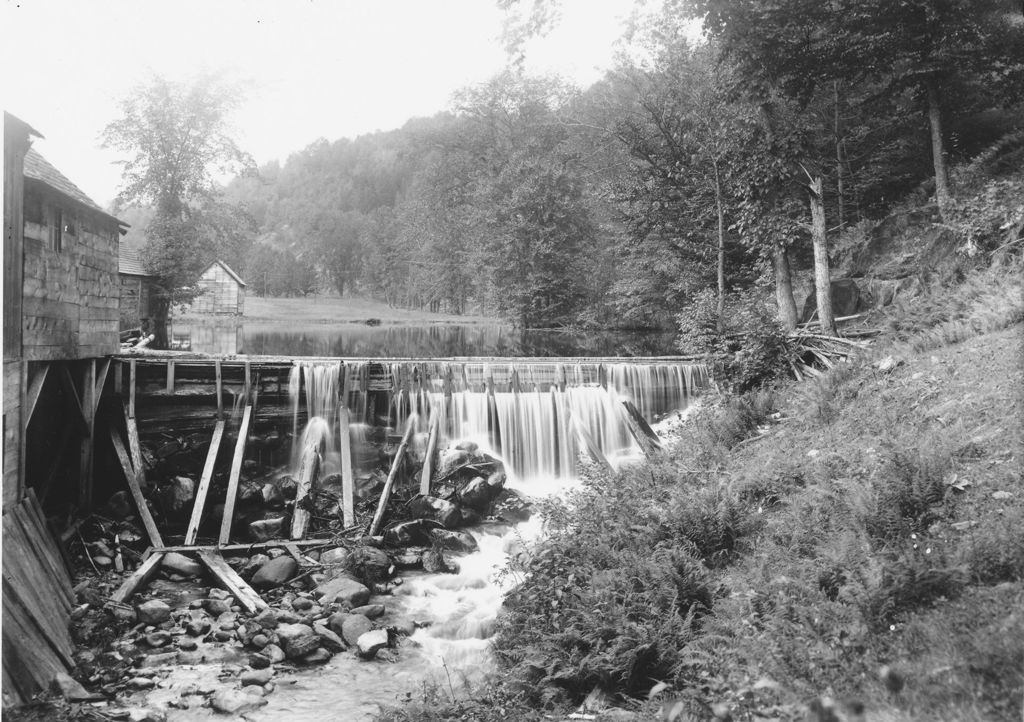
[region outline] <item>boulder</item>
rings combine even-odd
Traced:
[[[426,548],[410,548],[403,551],[394,552],[390,555],[396,567],[402,569],[410,569],[422,566],[422,555]]]
[[[136,614],[140,623],[156,626],[169,620],[171,612],[171,608],[165,603],[159,600],[153,599],[136,606]]]
[[[229,601],[227,600],[216,598],[203,600],[203,607],[208,613],[214,617],[219,617],[220,615],[230,611],[231,606]]]
[[[255,695],[240,690],[229,689],[216,692],[210,699],[210,707],[221,714],[233,715],[237,717],[240,713],[257,709],[268,703],[263,697]]]
[[[261,491],[263,502],[268,508],[275,509],[280,509],[284,507],[286,501],[284,496],[279,487],[274,484],[268,482],[262,486]]]
[[[250,685],[264,685],[268,683],[273,676],[274,672],[272,668],[267,667],[262,669],[242,671],[239,679],[243,687]]]
[[[357,581],[348,577],[338,577],[325,582],[317,587],[315,591],[319,598],[321,604],[339,603],[351,606],[360,606],[369,602],[370,594],[369,588]]]
[[[261,553],[257,553],[246,560],[242,565],[238,572],[241,577],[246,581],[250,580],[257,571],[270,560],[270,557]]]
[[[347,646],[341,637],[329,628],[322,622],[317,622],[312,625],[314,631],[320,639],[322,647],[332,653],[338,653],[346,650]]]
[[[472,461],[473,453],[469,450],[457,448],[443,450],[439,455],[438,476],[445,476],[455,469]]]
[[[338,612],[330,616],[327,623],[328,627],[338,635],[342,635],[344,622],[352,614],[345,612]]]
[[[271,664],[276,664],[285,660],[286,656],[281,647],[272,643],[267,645],[261,650],[261,654],[267,658]]]
[[[167,631],[159,630],[149,634],[145,638],[147,644],[153,648],[167,646],[171,640],[171,636]]]
[[[509,523],[519,523],[529,520],[532,515],[532,505],[528,500],[516,491],[505,487],[497,494],[492,512],[493,516]]]
[[[853,315],[864,309],[866,304],[862,302],[862,295],[857,282],[853,279],[833,279],[830,285],[833,316],[838,317]],[[812,286],[804,304],[801,322],[805,323],[810,320],[817,308],[816,289]]]
[[[382,649],[388,647],[388,635],[386,630],[371,630],[360,636],[356,643],[359,656],[365,659],[372,659]]]
[[[351,551],[348,562],[348,567],[358,577],[372,582],[386,580],[390,575],[393,569],[391,561],[388,555],[380,549],[367,546],[360,546]]]
[[[350,554],[349,550],[344,547],[338,547],[321,552],[319,561],[323,566],[338,566],[347,567]]]
[[[249,530],[251,538],[256,541],[267,541],[281,537],[285,519],[281,517],[261,520],[250,523]]]
[[[279,478],[277,484],[278,488],[281,492],[286,500],[291,501],[296,498],[298,485],[295,479],[290,476],[286,475]]]
[[[431,530],[430,535],[436,547],[455,552],[466,553],[477,551],[479,547],[474,537],[467,532],[447,530]]]
[[[328,661],[332,656],[330,652],[322,648],[319,648],[303,656],[299,661],[304,664],[322,664]]]
[[[362,615],[370,619],[375,619],[385,614],[385,606],[381,604],[370,604],[351,609],[351,614],[356,615]]]
[[[459,494],[459,503],[463,506],[481,512],[485,512],[496,494],[483,476],[477,476],[470,480],[465,486]]]
[[[422,565],[425,572],[432,573],[458,573],[458,565],[452,565],[444,556],[440,550],[432,549],[424,553],[422,557]]]
[[[278,627],[277,634],[280,644],[287,658],[294,659],[301,657],[311,652],[319,647],[319,638],[310,626],[303,624],[283,624]]]
[[[429,546],[431,542],[429,535],[429,530],[444,528],[439,522],[427,519],[416,519],[411,521],[401,522],[388,528],[384,533],[384,544],[390,547]]]
[[[196,490],[196,482],[190,478],[183,476],[176,476],[167,484],[162,487],[159,492],[159,497],[166,513],[173,516],[191,512],[194,502]]]
[[[425,519],[437,522],[446,528],[451,529],[456,527],[461,519],[458,507],[453,503],[431,496],[419,496],[410,501],[407,507],[411,516],[418,519]]]
[[[372,630],[373,626],[371,621],[366,617],[362,615],[351,614],[343,621],[341,636],[348,645],[355,645],[364,634]]]
[[[203,636],[209,632],[211,628],[211,623],[209,619],[201,618],[203,619],[194,619],[186,624],[185,630],[188,635],[195,637]]]
[[[274,611],[270,608],[266,608],[253,618],[253,621],[266,630],[272,630],[277,628],[279,620],[277,618]]]
[[[201,574],[203,569],[201,564],[182,554],[175,552],[167,552],[162,559],[161,566],[165,569],[177,574],[187,577],[197,576]]]
[[[278,587],[295,576],[298,570],[298,563],[291,556],[280,556],[265,563],[253,576],[251,580],[251,586],[257,590],[265,590]]]
[[[126,519],[134,514],[134,509],[126,491],[118,491],[109,498],[104,508],[106,515],[115,520],[120,521]]]

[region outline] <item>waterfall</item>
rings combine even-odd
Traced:
[[[323,458],[323,474],[338,471],[340,457],[339,412],[342,407],[340,398],[342,391],[340,383],[342,368],[341,362],[311,362],[301,361],[294,364],[289,375],[289,397],[292,404],[293,420],[292,468],[297,470],[300,462],[299,453],[315,440],[320,447]],[[301,392],[304,387],[307,421],[300,438],[298,431],[298,421],[301,402]]]

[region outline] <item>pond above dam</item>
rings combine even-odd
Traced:
[[[446,357],[605,357],[656,356],[677,354],[672,333],[652,331],[534,330],[522,330],[499,324],[450,325],[446,324],[385,324],[374,326],[359,323],[294,325],[277,323],[241,323],[233,320],[224,322],[174,322],[171,335],[173,348],[201,353],[376,358],[399,357],[441,358]]]

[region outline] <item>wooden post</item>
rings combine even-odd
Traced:
[[[649,458],[656,453],[662,450],[661,440],[629,399],[623,399],[620,411],[632,435],[637,442],[645,456]]]
[[[135,418],[136,379],[136,359],[131,359],[129,366],[129,418]]]
[[[231,593],[240,606],[250,614],[254,614],[269,608],[267,604],[227,563],[219,552],[207,549],[199,549],[198,556],[200,561],[226,590]]]
[[[124,413],[128,442],[128,447],[135,472],[135,476],[141,488],[145,486],[146,482],[144,465],[136,420],[128,415],[127,408],[125,408]]]
[[[166,374],[166,392],[169,394],[175,394],[175,373],[174,360],[172,359],[167,361]]]
[[[252,405],[246,405],[243,414],[237,437],[230,473],[219,539],[219,544],[223,545],[228,543],[231,529],[241,470],[252,410]]]
[[[421,473],[420,494],[425,495],[429,495],[431,478],[433,469],[433,459],[436,449],[438,440],[440,415],[436,409],[431,411],[429,426],[429,433],[427,445]]]
[[[355,524],[354,509],[354,472],[352,458],[349,417],[348,409],[342,406],[339,410],[339,440],[341,452],[342,498],[343,522],[346,529]]]
[[[120,604],[127,603],[131,596],[153,576],[159,568],[164,556],[163,551],[149,556],[137,570],[128,577],[114,593],[111,597],[111,601]]]
[[[292,539],[298,540],[304,537],[309,520],[309,512],[302,508],[302,502],[313,490],[318,478],[320,469],[320,452],[319,443],[315,441],[308,444],[302,454],[290,535]]]
[[[223,419],[219,419],[216,424],[197,492],[192,514],[185,538],[185,544],[190,545],[195,543],[209,487],[211,482],[218,453],[224,430],[225,424]]]
[[[162,548],[163,542],[155,523],[149,511],[148,506],[140,488],[135,471],[132,467],[128,454],[116,430],[112,426],[108,431],[117,456],[125,475],[131,493],[138,509],[140,518],[153,546]]]
[[[251,393],[251,367],[250,362],[247,358],[244,363],[244,396],[246,404],[252,404]]]
[[[578,437],[583,443],[588,453],[593,460],[610,472],[614,471],[612,466],[589,433],[578,421],[575,416],[567,410],[571,422]]]
[[[93,413],[97,411],[102,398],[103,391],[106,384],[106,380],[112,363],[112,359],[105,359],[99,370],[95,385],[95,396],[94,394],[95,405]]]
[[[413,431],[415,427],[417,418],[415,414],[411,414],[407,422],[404,435],[396,453],[389,475],[383,488],[376,512],[369,528],[369,533],[372,537],[377,534],[400,466]]]
[[[90,509],[92,504],[93,471],[93,455],[95,416],[96,403],[95,398],[96,366],[95,359],[89,359],[86,363],[82,381],[82,393],[81,406],[85,415],[86,425],[86,433],[81,443],[79,472],[79,504],[82,509]]]
[[[217,406],[217,419],[223,419],[222,377],[222,367],[221,362],[219,359],[215,361],[215,387]]]
[[[123,393],[123,383],[124,365],[122,361],[117,360],[112,363],[116,364],[114,378],[114,393],[119,396]]]
[[[26,398],[25,409],[23,416],[23,428],[27,429],[41,394],[50,369],[50,363],[44,363],[33,377],[29,386]]]

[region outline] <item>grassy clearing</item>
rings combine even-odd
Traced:
[[[315,296],[296,298],[267,298],[250,295],[245,300],[244,320],[265,323],[333,324],[338,323],[364,323],[372,319],[388,324],[414,324],[437,323],[462,324],[501,323],[496,319],[475,315],[459,316],[414,309],[393,308],[384,303],[369,299],[329,296]],[[184,320],[197,317],[181,315],[177,319]]]
[[[548,507],[549,538],[527,551],[513,571],[525,580],[507,600],[496,647],[502,678],[455,701],[443,690],[427,690],[382,717],[387,720],[532,719],[573,710],[590,694],[592,708],[613,705],[618,719],[669,719],[673,709],[685,713],[675,719],[843,719],[866,712],[869,719],[1020,720],[1024,682],[1024,488],[1021,484],[1023,398],[1020,268],[981,272],[954,295],[944,288],[922,299],[914,333],[899,319],[875,353],[809,382],[718,401],[687,425],[673,455],[614,477],[595,474],[574,498]],[[899,365],[884,373],[874,362],[893,354]]]

